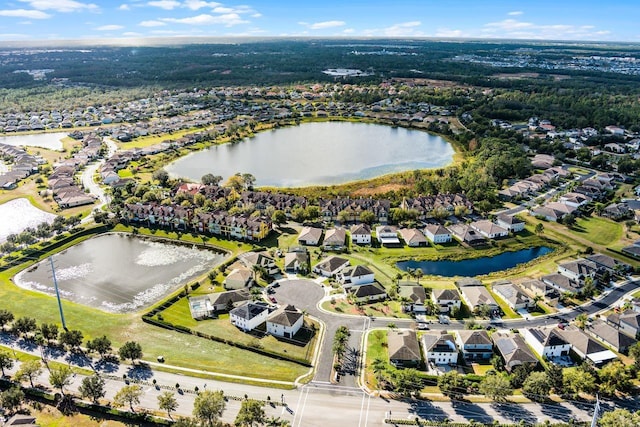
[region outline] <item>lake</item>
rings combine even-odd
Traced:
[[[369,179],[382,175],[410,170],[442,167],[452,163],[454,152],[452,146],[442,138],[422,131],[375,124],[344,122],[314,122],[262,132],[236,143],[220,145],[190,154],[172,163],[165,168],[172,176],[198,181],[207,173],[222,176],[226,179],[238,172],[254,174],[257,186],[290,187],[337,184],[356,180]]]
[[[548,247],[543,246],[517,251],[507,252],[491,257],[486,257],[462,260],[458,261],[445,260],[437,261],[404,261],[396,263],[399,269],[404,270],[420,268],[425,275],[435,275],[448,277],[461,276],[466,276],[470,277],[474,276],[483,275],[512,268],[520,264],[528,262],[553,251],[553,249]]]
[[[167,241],[155,241],[127,234],[116,233],[94,237],[53,256],[60,294],[62,298],[110,312],[119,313],[135,312],[156,302],[195,278],[219,265],[225,257],[223,253],[183,245],[173,244]],[[25,270],[14,277],[14,282],[20,287],[40,291],[50,295],[55,295],[49,260],[38,263],[37,268]]]
[[[9,136],[4,136],[0,137],[0,143],[15,146],[30,146],[39,147],[52,150],[62,151],[63,148],[62,139],[68,136],[68,132],[55,132],[51,133],[32,134]]]
[[[6,242],[6,237],[10,234],[18,234],[28,227],[36,228],[42,222],[52,223],[56,215],[44,211],[37,208],[30,203],[28,199],[24,198],[17,198],[0,205],[0,243]]]

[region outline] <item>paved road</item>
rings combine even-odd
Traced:
[[[94,207],[94,209],[100,209],[110,201],[109,197],[101,187],[99,184],[94,181],[94,176],[97,171],[105,162],[108,159],[114,155],[118,148],[115,142],[109,138],[105,138],[104,140],[107,147],[107,152],[106,156],[98,161],[87,166],[81,175],[81,180],[84,188],[90,190],[88,191],[100,200],[100,204]],[[83,219],[81,223],[86,223],[91,221],[93,217],[93,212]]]

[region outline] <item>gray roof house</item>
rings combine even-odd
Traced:
[[[458,349],[452,335],[444,333],[444,330],[443,333],[426,333],[422,335],[422,345],[426,361],[438,365],[452,365],[457,363],[458,357]]]
[[[408,229],[409,228],[404,228],[399,230],[399,234],[405,242],[407,246],[412,247],[423,247],[428,246],[428,241],[423,233],[418,230],[414,228]]]
[[[460,290],[462,298],[469,308],[473,311],[477,310],[483,306],[487,306],[491,310],[497,310],[499,307],[495,300],[484,286],[462,286]]]
[[[386,299],[387,295],[386,291],[383,286],[376,282],[348,288],[350,292],[354,295],[356,302],[372,302]]]
[[[341,250],[345,249],[346,233],[345,229],[341,228],[332,228],[326,231],[322,246],[327,250]]]
[[[512,333],[494,332],[491,337],[499,354],[501,355],[505,362],[505,369],[510,373],[516,366],[527,363],[537,364],[538,360],[531,350],[529,348],[521,335]]]
[[[492,288],[494,293],[504,300],[513,310],[527,309],[535,306],[534,301],[518,287],[510,282],[500,282],[492,284]]]
[[[456,332],[456,342],[462,353],[466,361],[481,360],[486,360],[491,358],[493,354],[493,343],[485,330],[460,330]]]
[[[624,333],[619,329],[601,320],[597,320],[589,324],[585,329],[586,333],[598,339],[611,347],[618,352],[626,352],[630,346],[634,345],[637,341],[636,339]]]
[[[453,289],[433,289],[431,294],[431,298],[439,308],[439,311],[442,313],[450,312],[452,308],[460,309],[461,303],[461,299],[460,295],[457,290]]]
[[[349,266],[350,263],[349,260],[336,256],[331,256],[326,258],[316,265],[313,269],[314,273],[319,274],[326,277],[333,277],[337,275],[341,270]]]
[[[400,298],[406,298],[408,301],[404,305],[405,311],[418,313],[422,313],[426,312],[426,309],[424,303],[427,298],[425,288],[416,284],[415,286],[400,286],[398,294]]]
[[[617,357],[613,352],[605,347],[593,338],[575,326],[571,325],[562,330],[558,329],[557,333],[561,335],[567,342],[571,344],[573,352],[582,359],[591,361],[595,366],[600,366],[609,361],[616,359]]]
[[[303,227],[300,232],[298,236],[298,243],[302,245],[317,246],[322,238],[323,230],[319,228],[309,227]]]
[[[624,333],[630,336],[635,337],[639,336],[640,330],[640,313],[634,310],[627,310],[621,313],[613,313],[607,317],[606,321],[613,326],[618,328]]]
[[[388,342],[388,348],[390,363],[397,367],[417,367],[422,360],[417,337],[415,331],[409,330],[391,330],[387,332]]]
[[[225,311],[231,306],[236,307],[251,299],[250,291],[246,288],[242,288],[240,289],[223,292],[214,293],[207,295],[210,302],[211,306],[214,311]]]

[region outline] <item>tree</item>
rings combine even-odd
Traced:
[[[94,339],[87,342],[87,349],[91,352],[95,352],[99,354],[101,358],[102,358],[111,351],[111,342],[106,335],[101,336],[103,337],[98,337]]]
[[[273,213],[271,218],[272,222],[278,226],[287,222],[287,217],[284,211],[280,210],[275,210]]]
[[[57,325],[53,323],[47,324],[49,323],[42,323],[40,326],[40,332],[45,340],[49,343],[54,340],[58,339],[59,333],[59,329]]]
[[[89,398],[95,403],[106,394],[105,387],[105,382],[102,378],[97,375],[90,376],[84,377],[79,388],[80,395],[84,398]]]
[[[39,360],[29,360],[22,363],[19,368],[15,375],[16,380],[20,382],[25,381],[23,380],[28,379],[32,388],[34,387],[33,380],[42,373],[42,366]]]
[[[245,173],[241,175],[244,186],[245,189],[249,190],[253,190],[253,187],[255,183],[256,179],[252,174],[249,173]]]
[[[546,372],[550,383],[552,387],[556,393],[560,394],[564,391],[563,374],[563,368],[559,366],[552,363],[548,363]]]
[[[640,342],[637,342],[629,348],[628,352],[629,356],[630,357],[634,360],[635,366],[636,368],[640,368]]]
[[[587,315],[585,313],[581,313],[575,318],[576,324],[576,326],[580,329],[584,330],[586,326],[586,323],[588,319]]]
[[[83,335],[81,331],[77,330],[64,330],[60,335],[59,340],[61,344],[68,346],[71,350],[75,350],[79,348],[82,344],[83,340]]]
[[[449,398],[458,400],[462,398],[464,393],[463,393],[466,388],[466,382],[463,376],[458,373],[458,372],[454,370],[446,373],[438,378],[438,386],[443,394]]]
[[[37,328],[36,320],[32,318],[28,317],[21,317],[16,319],[13,325],[13,329],[20,335],[25,335],[29,333],[34,332]]]
[[[224,395],[222,391],[217,391],[205,390],[198,395],[194,402],[193,416],[205,427],[214,427],[221,416],[226,406]]]
[[[260,402],[256,400],[248,399],[241,402],[241,407],[235,420],[235,425],[240,426],[246,426],[251,427],[255,424],[260,424],[264,423],[265,418],[264,403]]]
[[[589,392],[595,389],[595,379],[592,374],[581,369],[573,369],[569,370],[563,370],[562,377],[564,392],[571,395],[575,398],[578,397],[581,392]]]
[[[201,183],[205,185],[213,185],[217,186],[223,179],[223,177],[218,175],[214,175],[210,173],[206,174],[201,177]]]
[[[159,409],[167,411],[168,418],[171,418],[171,412],[176,410],[178,406],[178,402],[176,398],[174,393],[167,391],[165,391],[157,397]]]
[[[114,397],[114,406],[119,407],[129,404],[131,412],[135,412],[133,406],[135,403],[136,405],[140,403],[140,397],[142,396],[143,392],[142,388],[138,385],[126,385],[118,391]]]
[[[359,217],[359,221],[363,223],[365,223],[369,225],[373,224],[376,219],[376,217],[374,213],[368,210],[365,210],[360,213]]]
[[[395,391],[405,396],[410,396],[415,393],[420,392],[424,386],[422,379],[419,373],[416,369],[411,368],[409,369],[400,369],[393,372],[391,380]]]
[[[598,422],[599,427],[637,427],[640,423],[640,410],[632,413],[626,409],[619,408],[612,411],[604,412]]]
[[[630,390],[632,386],[631,382],[632,378],[625,366],[621,361],[614,361],[599,369],[597,373],[598,380],[598,388],[600,392],[606,395],[611,396],[615,395],[618,392],[626,392]]]
[[[142,358],[143,354],[140,344],[134,341],[128,341],[119,349],[118,353],[121,359],[125,360],[130,358],[132,364],[136,362],[134,360]]]
[[[528,363],[524,363],[515,367],[512,371],[511,376],[511,384],[514,389],[521,388],[524,382],[529,375],[533,371],[534,367],[533,364]]]
[[[66,365],[62,365],[59,367],[50,369],[49,381],[51,385],[55,388],[59,388],[63,396],[64,394],[64,387],[70,385],[72,381],[73,372],[70,367]]]
[[[535,227],[535,233],[538,235],[542,235],[544,232],[544,226],[542,223],[538,223]]]
[[[5,374],[5,369],[10,369],[14,366],[14,361],[11,357],[9,353],[5,351],[0,351],[0,369],[4,378]]]
[[[169,179],[169,175],[168,172],[163,169],[158,169],[160,170],[156,170],[152,175],[152,178],[160,183],[160,185],[164,187],[167,183]]]
[[[3,407],[11,413],[16,411],[20,408],[25,397],[24,392],[18,387],[11,387],[5,391],[0,394],[0,407]]]
[[[522,393],[528,398],[535,401],[543,401],[547,399],[551,389],[551,385],[545,372],[531,372],[522,385]]]
[[[234,190],[238,193],[242,192],[244,188],[244,182],[241,175],[238,173],[228,178],[224,185],[226,187],[230,188]]]
[[[500,355],[496,354],[490,360],[492,365],[496,371],[500,372],[505,370],[505,364],[503,359]]]
[[[416,278],[418,286],[420,283],[420,278],[422,278],[424,274],[421,268],[416,268],[413,272],[413,276]]]
[[[508,378],[502,374],[495,374],[493,375],[486,375],[481,382],[479,388],[480,392],[489,398],[497,402],[502,402],[506,400],[506,397],[513,394],[513,389],[512,389]]]
[[[5,325],[7,325],[13,321],[14,320],[14,316],[12,312],[2,309],[4,310],[0,310],[0,330],[4,330]]]

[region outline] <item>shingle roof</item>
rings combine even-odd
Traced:
[[[268,322],[282,325],[287,326],[293,326],[302,316],[303,318],[303,313],[298,310],[292,305],[288,305],[273,312],[268,318]]]
[[[388,347],[389,357],[391,360],[414,361],[419,361],[421,357],[419,346],[416,334],[414,331],[408,330],[404,330],[400,331],[388,331]]]

